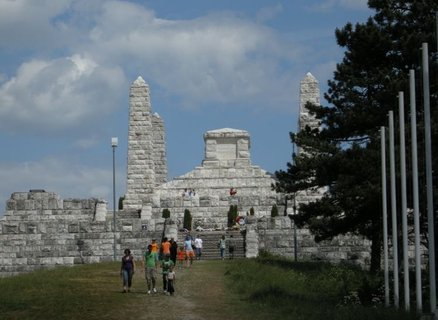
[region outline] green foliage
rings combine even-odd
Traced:
[[[251,301],[255,312],[265,311],[271,314],[271,319],[283,319],[285,314],[289,319],[304,319],[308,320],[325,319],[416,319],[414,315],[391,309],[385,308],[380,299],[373,299],[371,304],[368,298],[362,300],[362,292],[368,291],[368,295],[375,296],[380,294],[377,289],[371,289],[371,283],[381,283],[381,279],[355,267],[344,265],[331,265],[327,263],[305,262],[296,262],[280,257],[270,255],[262,252],[260,258],[233,261],[232,265],[229,265],[226,273],[227,279],[227,285],[244,299]]]
[[[162,214],[162,218],[170,218],[170,210],[168,208],[164,208],[166,209],[163,209]]]
[[[192,228],[192,216],[190,212],[190,210],[186,209],[185,208],[183,222],[183,227],[188,230],[191,230]]]
[[[251,207],[250,210],[250,214],[252,217],[255,213],[255,211],[253,207]]]
[[[118,210],[123,210],[123,202],[125,198],[125,196],[121,196],[120,198],[119,196],[118,206]]]
[[[276,204],[274,204],[271,209],[271,217],[277,217],[279,215],[278,212],[278,208]]]
[[[379,127],[388,125],[387,112],[397,107],[397,96],[399,91],[408,91],[408,79],[409,69],[420,69],[421,42],[435,43],[435,13],[438,9],[438,2],[430,0],[420,1],[393,1],[369,0],[369,7],[375,10],[375,15],[365,22],[354,25],[347,23],[343,28],[335,30],[338,44],[346,51],[343,60],[337,64],[333,79],[329,81],[329,89],[324,96],[330,106],[306,105],[311,115],[315,116],[321,128],[306,127],[297,134],[290,133],[292,142],[300,147],[300,154],[294,156],[286,171],[281,170],[276,172],[278,182],[275,186],[277,191],[292,194],[300,190],[325,187],[327,191],[320,200],[307,204],[301,204],[295,220],[299,226],[307,225],[315,235],[316,240],[330,239],[335,236],[349,232],[363,235],[372,240],[371,270],[376,271],[380,268],[381,234],[381,215],[380,140]],[[418,126],[418,133],[422,135],[423,110],[419,108],[417,112]],[[432,107],[432,126],[438,122],[438,110]],[[437,76],[431,78],[431,92],[437,92]],[[433,74],[438,74],[438,64],[431,60],[429,64]],[[424,168],[420,167],[420,185],[425,185]],[[416,73],[416,88],[421,88],[421,73]],[[431,95],[431,106],[437,105],[437,95]],[[433,130],[432,140],[438,140],[438,130]],[[422,96],[417,94],[417,106],[421,105]],[[438,157],[435,157],[433,166],[438,167]],[[419,163],[423,163],[423,155],[419,154]],[[436,50],[436,45],[429,45],[430,50]],[[410,145],[410,141],[406,141],[406,146]],[[420,211],[425,211],[424,206]]]
[[[235,224],[237,216],[238,216],[238,209],[237,205],[231,205],[228,212],[227,217],[227,226],[230,227],[231,227]]]

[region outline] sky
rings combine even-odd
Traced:
[[[6,202],[13,192],[26,192],[34,188],[58,193],[62,199],[77,198],[97,198],[107,200],[111,210],[113,183],[113,155],[110,137],[118,137],[119,145],[115,150],[116,198],[125,194],[126,185],[129,88],[139,75],[149,84],[153,112],[157,112],[165,122],[168,179],[184,174],[201,165],[204,155],[203,135],[206,131],[224,128],[247,130],[251,137],[251,162],[269,172],[285,169],[293,153],[288,133],[296,131],[299,107],[299,82],[309,71],[319,80],[322,104],[326,104],[323,95],[338,63],[342,61],[343,51],[336,43],[335,30],[349,22],[361,23],[374,14],[363,0],[223,0],[219,1],[193,0],[110,1],[105,0],[0,0],[0,217],[6,210]]]

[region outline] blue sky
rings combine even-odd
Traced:
[[[174,0],[134,1],[86,0],[0,0],[0,181],[0,216],[5,210],[5,203],[13,192],[40,189],[56,192],[63,198],[102,198],[112,202],[112,161],[111,136],[119,137],[119,146],[116,151],[116,179],[117,197],[125,193],[129,96],[129,86],[140,75],[149,84],[153,111],[158,113],[165,121],[169,179],[183,174],[200,165],[204,155],[203,132],[226,127],[246,130],[250,132],[252,163],[270,172],[285,168],[291,157],[292,148],[288,133],[296,130],[298,106],[299,82],[309,71],[320,81],[321,95],[327,90],[326,81],[332,78],[336,63],[341,61],[343,53],[336,43],[333,31],[349,22],[363,22],[374,13],[367,8],[366,0],[299,0],[295,1],[255,0],[188,1]]]

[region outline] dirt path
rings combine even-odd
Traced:
[[[143,274],[137,273],[134,278],[133,292],[125,296],[131,300],[129,313],[134,314],[136,319],[161,320],[165,319],[192,320],[217,319],[226,320],[249,319],[234,301],[238,301],[237,297],[226,294],[224,281],[225,277],[226,265],[231,261],[195,261],[191,268],[178,269],[176,275],[175,296],[167,296],[162,293],[162,285],[161,274],[157,282],[157,286],[158,294],[146,295],[146,284]],[[254,320],[254,316],[250,318]]]

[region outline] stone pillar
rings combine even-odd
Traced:
[[[125,199],[123,205],[123,209],[141,209],[144,203],[149,203],[148,197],[152,192],[155,182],[153,131],[150,96],[148,86],[142,78],[138,77],[131,86],[130,91],[130,104],[128,142],[127,182]]]
[[[155,186],[163,184],[167,181],[167,161],[166,157],[165,136],[165,132],[164,123],[160,116],[155,112],[152,117],[153,133],[153,140],[154,152],[153,156],[155,169]]]
[[[299,130],[304,129],[307,125],[313,128],[319,127],[319,123],[314,116],[310,115],[308,110],[306,107],[307,102],[309,102],[316,105],[320,105],[320,93],[318,80],[309,72],[301,81],[300,86],[300,109],[299,126]]]
[[[107,201],[103,200],[98,200],[95,211],[94,221],[98,221],[103,222],[101,221],[106,221],[107,209]]]

